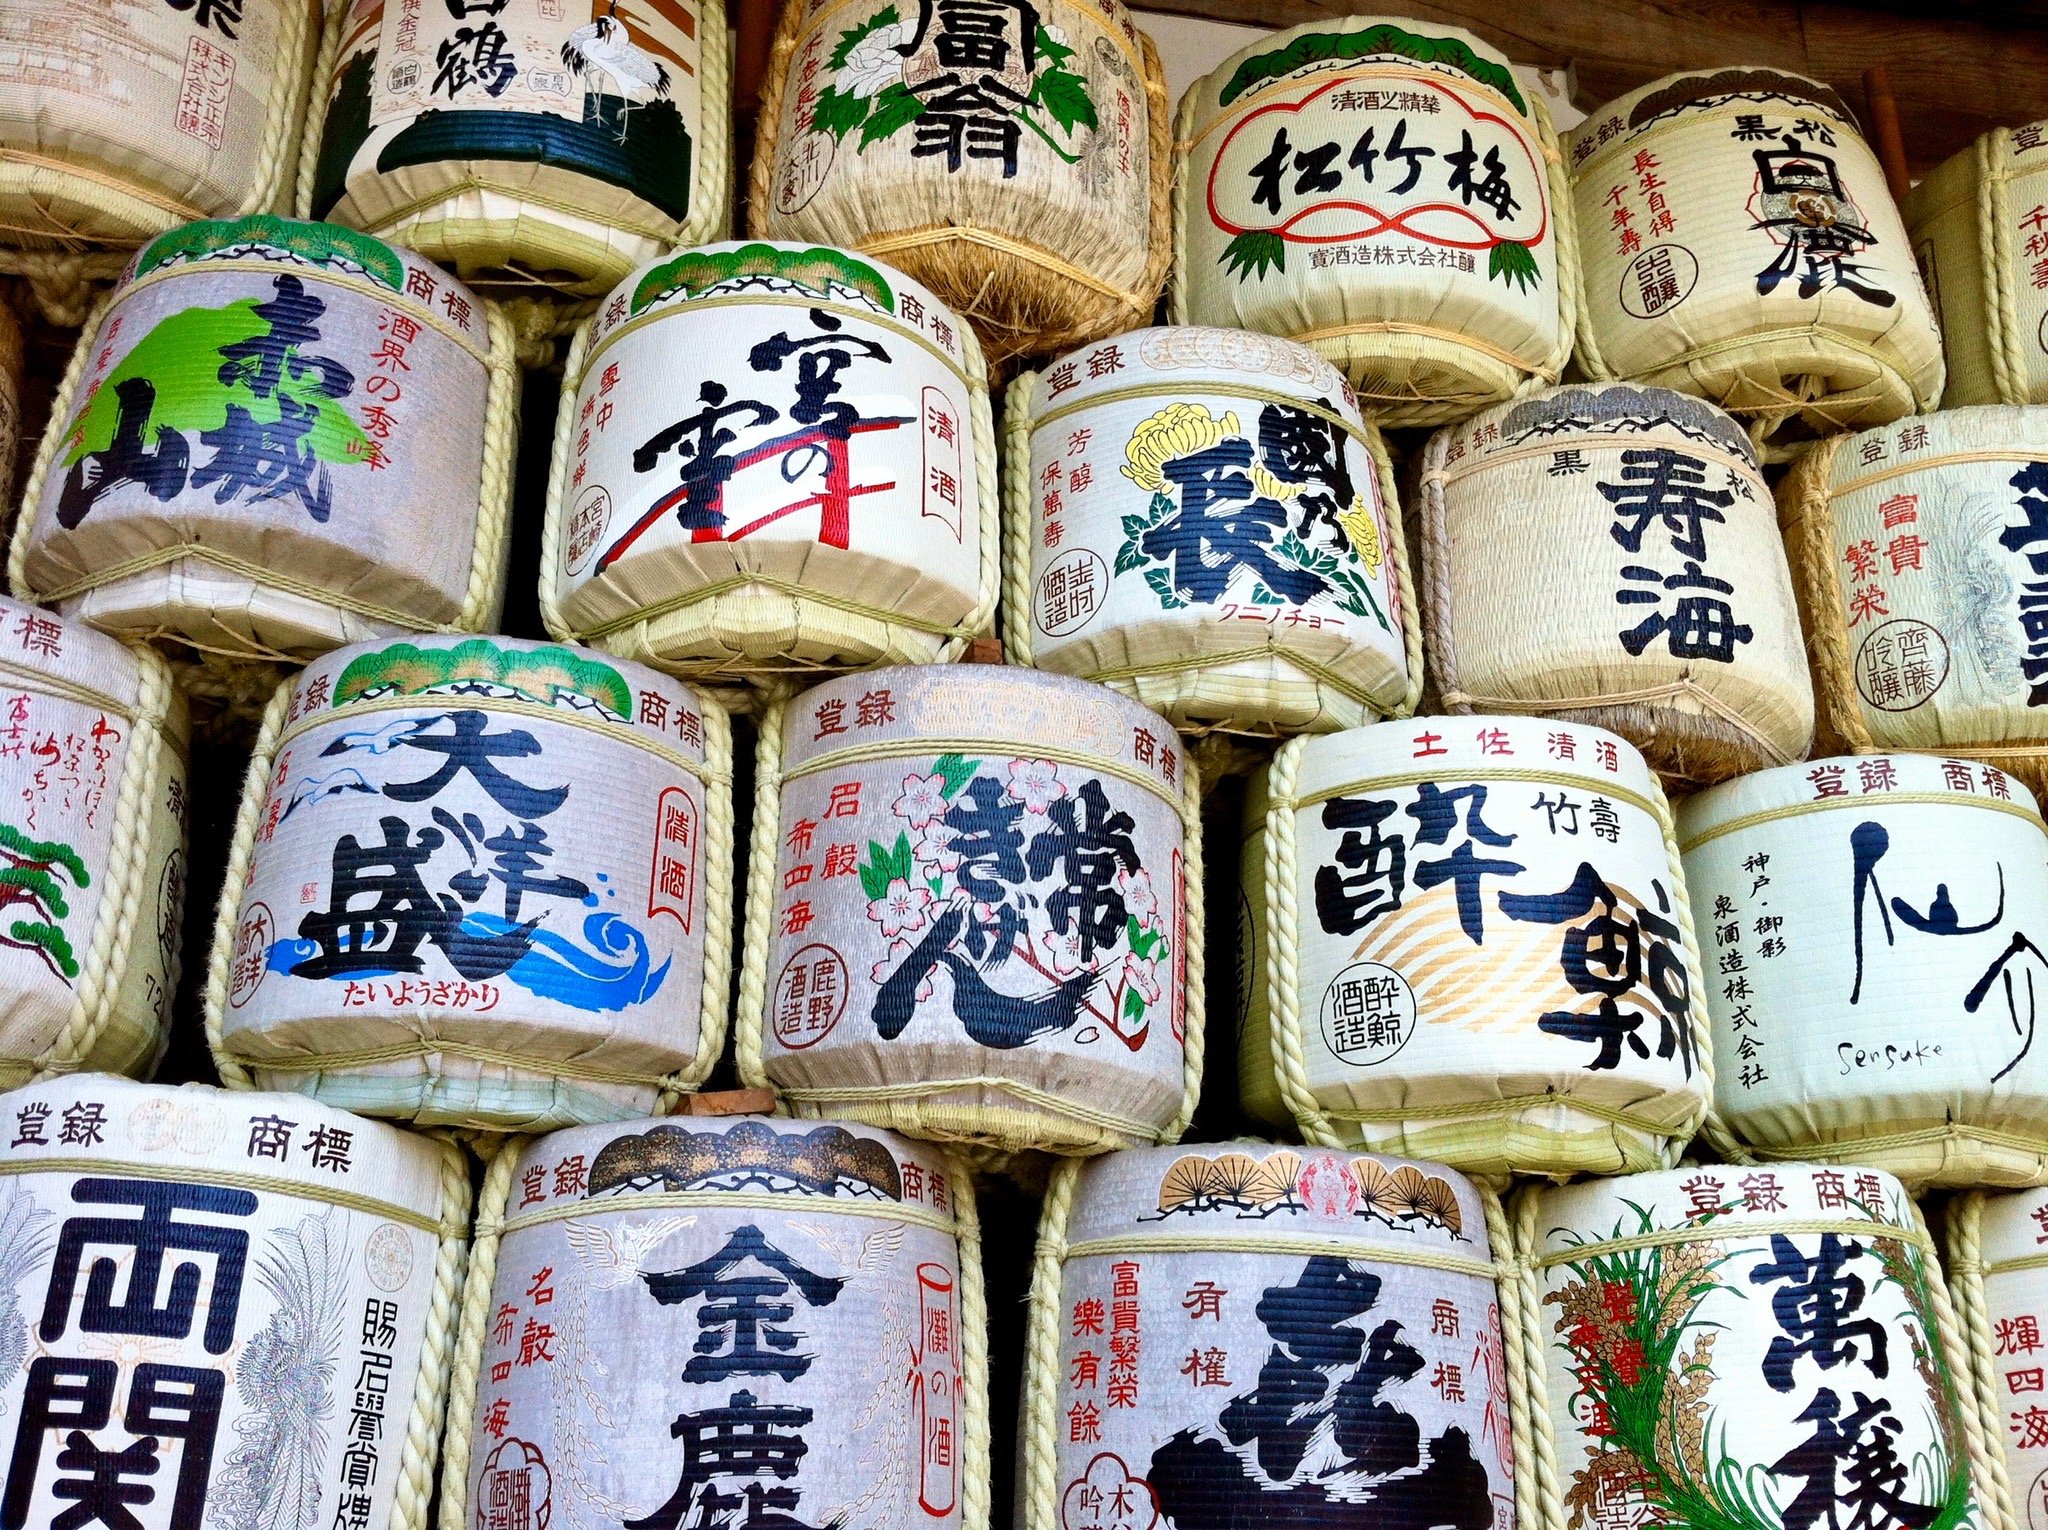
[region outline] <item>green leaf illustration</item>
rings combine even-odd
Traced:
[[[1264,583],[1255,581],[1250,589],[1250,599],[1254,604],[1265,605],[1279,605],[1287,603],[1283,597],[1267,588]]]
[[[867,847],[867,858],[860,868],[860,878],[863,889],[870,901],[882,898],[886,893],[891,880],[892,864],[888,854],[878,842],[870,841]]]
[[[836,139],[843,140],[849,132],[867,119],[871,104],[868,98],[838,92],[835,87],[827,86],[818,97],[813,108],[813,126],[821,130],[831,132]]]
[[[1158,596],[1164,609],[1175,609],[1187,606],[1189,602],[1174,589],[1167,571],[1162,566],[1145,569],[1145,579]]]
[[[1061,64],[1074,55],[1074,49],[1057,42],[1042,24],[1036,30],[1034,45],[1036,52],[1056,65]]]
[[[1248,276],[1262,278],[1267,270],[1285,271],[1285,241],[1279,234],[1267,231],[1247,231],[1234,237],[1226,247],[1219,261],[1241,281]]]
[[[899,81],[884,88],[874,99],[869,117],[861,131],[859,147],[863,150],[874,142],[891,136],[922,115],[925,109],[923,101],[912,93]]]
[[[1096,128],[1098,121],[1095,107],[1089,96],[1085,78],[1072,71],[1056,67],[1039,74],[1033,85],[1031,98],[1040,103],[1070,138],[1079,127]]]
[[[1121,516],[1121,527],[1127,538],[1135,538],[1150,528],[1151,522],[1143,515],[1133,514]]]
[[[1142,566],[1147,560],[1135,536],[1121,545],[1114,563],[1114,574],[1121,575],[1130,572]]]
[[[868,37],[880,30],[898,25],[901,19],[897,7],[892,4],[883,8],[863,22],[843,31],[828,61],[828,67],[835,72],[846,68],[854,50]]]
[[[1126,991],[1123,1008],[1123,1015],[1126,1021],[1135,1022],[1143,1017],[1148,1006],[1141,993],[1135,987]]]
[[[968,760],[960,753],[946,753],[934,760],[933,773],[944,778],[943,794],[949,801],[971,780],[981,764],[979,760]]]
[[[1526,245],[1515,241],[1503,241],[1493,246],[1489,259],[1488,274],[1490,279],[1501,279],[1524,290],[1534,287],[1541,279],[1535,258]]]
[[[1245,93],[1270,80],[1280,79],[1311,64],[1381,55],[1393,55],[1451,67],[1506,97],[1516,110],[1526,116],[1529,110],[1509,68],[1476,55],[1467,44],[1452,38],[1424,36],[1384,22],[1358,31],[1303,34],[1274,52],[1259,54],[1243,61],[1219,94],[1219,104],[1226,106]]]

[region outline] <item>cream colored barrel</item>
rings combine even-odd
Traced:
[[[6,1277],[9,1347],[0,1386],[12,1442],[5,1497],[9,1518],[43,1526],[85,1514],[96,1500],[129,1527],[317,1525],[349,1530],[423,1530],[447,1399],[447,1360],[461,1288],[472,1194],[462,1150],[291,1096],[143,1085],[98,1074],[76,1074],[0,1095],[0,1270]]]
[[[1179,1138],[1199,1092],[1203,1003],[1199,787],[1181,743],[1165,720],[1103,686],[1019,669],[979,665],[890,669],[829,681],[772,710],[761,724],[744,964],[736,1025],[739,1074],[750,1086],[773,1085],[786,1111],[867,1120],[920,1136],[1006,1149],[1085,1153]]]
[[[314,105],[315,120],[298,187],[299,211],[412,247],[493,295],[599,297],[635,267],[669,249],[718,237],[727,224],[731,170],[729,42],[723,0],[501,0],[486,5],[387,0],[333,0]]]
[[[1679,841],[1700,933],[1714,1037],[1717,1114],[1759,1157],[1840,1159],[1886,1168],[1911,1185],[2012,1185],[2048,1181],[2048,1046],[2036,1049],[2033,986],[2048,986],[2048,957],[2036,943],[2048,925],[2048,835],[2028,789],[1990,766],[1913,754],[1827,759],[1744,777],[1693,797],[1679,808]]]
[[[1169,265],[1169,105],[1160,57],[1119,0],[1050,0],[1004,5],[901,4],[896,0],[797,0],[783,8],[767,70],[749,197],[749,231],[758,237],[840,245],[879,257],[914,277],[974,325],[994,365],[1021,354],[1053,353],[1144,323],[1155,307]]]
[[[730,734],[722,709],[692,688],[641,667],[562,647],[507,638],[443,638],[349,648],[319,659],[272,701],[245,790],[205,991],[209,1037],[224,1079],[243,1086],[295,1088],[345,1108],[437,1125],[518,1131],[649,1114],[708,1076],[724,1045],[733,899]]]
[[[148,245],[79,344],[28,483],[8,562],[11,590],[123,635],[163,641],[177,656],[294,663],[346,643],[419,631],[475,630],[495,623],[502,597],[517,399],[510,330],[468,291],[419,257],[342,228],[267,217],[189,225]]]
[[[1990,1442],[1988,1481],[1980,1484],[1987,1521],[2001,1530],[2033,1530],[2048,1517],[2048,1413],[2035,1373],[2044,1363],[2044,1274],[2048,1266],[2043,1247],[2048,1221],[2048,1192],[2032,1189],[2006,1194],[1972,1191],[1949,1202],[1944,1220],[1944,1261],[1967,1356],[1969,1396]]]
[[[1553,1464],[1555,1486],[1525,1513],[1524,1523],[1549,1530],[1596,1524],[1741,1524],[1759,1530],[1787,1530],[1870,1512],[1886,1521],[1984,1530],[2001,1524],[1987,1509],[1992,1444],[1967,1403],[1968,1356],[1926,1225],[1896,1180],[1877,1170],[1794,1165],[1743,1169],[1711,1164],[1521,1193],[1513,1209],[1528,1344],[1518,1366],[1528,1383],[1538,1459]]]
[[[987,1530],[989,1510],[986,1332],[973,1176],[957,1158],[868,1127],[749,1119],[592,1126],[505,1145],[486,1179],[454,1367],[453,1406],[440,1498],[440,1530],[589,1523],[930,1526],[930,1530]]]
[[[1816,433],[1881,424],[1935,406],[1944,384],[1941,336],[1899,212],[1852,112],[1830,86],[1768,68],[1741,67],[1666,76],[1610,102],[1568,135],[1571,187],[1581,239],[1583,288],[1577,360],[1588,375],[1647,383],[1705,397],[1738,415],[1762,440],[1796,422]]]
[[[1334,17],[1273,34],[1239,51],[1184,93],[1178,111],[1171,304],[1174,322],[1240,327],[1309,343],[1348,375],[1367,414],[1389,424],[1441,424],[1559,378],[1571,351],[1577,258],[1556,142],[1546,109],[1518,80],[1505,56],[1463,29],[1369,17]]]
[[[1436,434],[1425,450],[1417,500],[1428,668],[1446,710],[1460,714],[1508,712],[1571,719],[1610,728],[1635,744],[1665,780],[1690,786],[1805,757],[1813,739],[1814,703],[1790,575],[1755,449],[1735,420],[1710,404],[1665,390],[1611,385],[1567,387],[1504,406]]]
[[[1697,1127],[1713,1087],[1699,961],[1664,794],[1638,752],[1620,737],[1582,724],[1519,718],[1430,717],[1293,740],[1281,748],[1263,783],[1262,872],[1251,882],[1254,974],[1240,1060],[1240,1093],[1247,1111],[1322,1145],[1426,1156],[1475,1174],[1617,1172],[1669,1163]]]
[[[1140,330],[1077,352],[1011,384],[1006,435],[1007,646],[1017,661],[1110,684],[1153,708],[1183,729],[1269,735],[1339,728],[1413,710],[1420,684],[1419,633],[1391,470],[1379,432],[1360,418],[1349,383],[1310,348],[1241,331],[1181,327]]]
[[[161,658],[41,609],[0,598],[0,861],[0,1086],[13,1087],[39,1075],[86,1070],[147,1075],[161,1056],[179,971],[186,865],[187,711]]]
[[[1793,467],[1779,488],[1779,512],[1811,643],[1824,742],[1831,748],[1862,753],[1915,750],[1984,760],[2011,772],[2037,793],[2048,788],[2048,716],[2035,715],[2048,698],[2048,640],[2036,639],[2048,601],[2048,409],[1985,407],[1947,411],[1823,442]]]
[[[1507,1233],[1494,1195],[1438,1165],[1247,1142],[1228,1142],[1182,1152],[1162,1148],[1119,1153],[1056,1170],[1040,1225],[1026,1341],[1024,1406],[1019,1433],[1020,1530],[1126,1525],[1343,1524],[1368,1505],[1400,1522],[1503,1529],[1514,1525],[1519,1394],[1510,1405],[1510,1360],[1493,1248]]]
[[[320,31],[320,0],[199,0],[186,4],[108,3],[104,0],[6,0],[0,17],[0,242],[23,249],[76,254],[97,249],[133,247],[189,221],[279,211],[288,202],[309,80]]]
[[[541,572],[541,608],[550,632],[695,678],[762,683],[871,664],[947,659],[990,628],[998,586],[999,506],[986,370],[972,332],[926,288],[893,270],[842,250],[752,242],[686,251],[644,269],[619,287],[571,349],[558,420]]]
[[[2041,205],[2048,197],[2048,123],[1990,131],[1926,175],[1909,194],[1904,209],[1920,268],[1941,327],[1948,368],[1943,406],[2048,403],[2048,272],[2041,263],[2048,258],[2048,213]]]

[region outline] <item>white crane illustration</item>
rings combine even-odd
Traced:
[[[629,114],[634,105],[668,95],[671,81],[666,66],[632,41],[625,23],[617,17],[617,0],[609,0],[607,13],[574,30],[560,52],[563,62],[571,72],[581,77],[586,71],[607,76],[622,103],[618,141],[626,142]]]

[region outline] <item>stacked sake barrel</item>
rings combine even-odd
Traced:
[[[1946,1214],[1944,1257],[1968,1360],[1966,1380],[1985,1435],[1999,1443],[1988,1450],[1995,1497],[2009,1502],[2015,1524],[2032,1528],[2048,1508],[2048,1419],[2035,1396],[2044,1343],[2043,1236],[2048,1230],[2048,1193],[2032,1189],[2004,1194],[1973,1192],[1955,1197]]]
[[[330,5],[322,77],[314,87],[315,134],[298,187],[298,210],[409,246],[493,293],[598,298],[633,268],[671,248],[716,238],[728,220],[731,144],[727,21],[722,0],[610,0],[585,7],[544,0],[424,6],[392,0],[350,0]]]
[[[723,711],[691,688],[641,667],[558,646],[503,638],[444,638],[346,648],[317,661],[272,700],[247,783],[215,936],[207,993],[208,1035],[225,1079],[295,1089],[356,1111],[469,1128],[525,1130],[644,1114],[705,1080],[723,1048],[731,922],[730,737]]]
[[[1554,133],[1542,100],[1527,93],[1504,55],[1461,29],[1370,17],[1341,17],[1272,34],[1238,52],[1185,93],[1178,112],[1171,305],[1174,323],[1233,326],[1280,335],[1315,347],[1352,379],[1366,413],[1391,424],[1442,424],[1560,376],[1571,351],[1578,259]]]
[[[1377,429],[1361,420],[1350,384],[1311,348],[1242,331],[1185,327],[1147,329],[1084,348],[1010,385],[1006,479],[1007,647],[1017,661],[1108,683],[1153,707],[1183,730],[1263,734],[1323,731],[1413,711],[1420,684],[1417,623],[1390,463]]]

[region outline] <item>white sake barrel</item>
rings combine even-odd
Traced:
[[[1842,751],[1922,750],[1984,760],[2008,770],[2039,794],[2048,784],[2048,697],[2048,408],[1978,407],[1946,411],[1822,442],[1796,464],[1779,488],[1780,515],[1812,646],[1824,744]]]
[[[1805,757],[1814,735],[1813,695],[1786,555],[1755,449],[1736,421],[1714,406],[1667,390],[1611,385],[1567,387],[1498,408],[1433,436],[1424,454],[1418,510],[1429,672],[1446,709],[1456,714],[1510,712],[1567,718],[1607,727],[1632,741],[1666,780],[1694,785]]]
[[[1560,376],[1572,348],[1569,290],[1577,262],[1569,227],[1561,225],[1565,188],[1549,114],[1496,49],[1458,28],[1351,15],[1303,24],[1246,46],[1186,90],[1179,104],[1172,315],[1175,322],[1240,327],[1310,343],[1351,378],[1365,412],[1391,424],[1441,424]]]
[[[278,211],[287,202],[297,165],[300,124],[320,28],[319,0],[193,0],[185,4],[110,3],[106,0],[6,0],[0,10],[0,213],[8,244],[55,251],[134,246],[188,221]]]
[[[1968,1373],[1962,1382],[1973,1385],[1973,1400],[1990,1443],[1991,1482],[1985,1485],[1987,1499],[2012,1516],[2016,1530],[2038,1530],[2048,1522],[2048,1395],[2048,1376],[2039,1374],[2048,1363],[2048,1344],[2043,1325],[2048,1319],[2048,1192],[2031,1189],[2007,1194],[1974,1191],[1955,1197],[1945,1216],[1944,1263],[1963,1338]]]
[[[1158,52],[1119,0],[1040,0],[1003,4],[901,3],[897,0],[800,0],[783,8],[767,70],[750,191],[749,224],[754,236],[846,246],[885,259],[923,283],[977,328],[992,362],[1058,351],[1142,324],[1152,315],[1169,265],[1170,104]]]
[[[1916,254],[1940,327],[1948,367],[1943,406],[2048,403],[2048,259],[2048,178],[2048,122],[1993,130],[1921,178],[1905,201],[1904,210]]]
[[[0,1378],[10,1448],[3,1507],[9,1524],[97,1523],[95,1503],[117,1524],[151,1530],[326,1526],[342,1530],[415,1530],[424,1523],[447,1396],[446,1358],[461,1290],[471,1196],[463,1151],[297,1097],[146,1085],[92,1073],[35,1083],[0,1098],[0,1315],[8,1326]]]
[[[186,709],[161,658],[39,609],[0,598],[0,825],[0,1070],[0,1085],[11,1087],[43,1073],[83,1070],[147,1074],[161,1055],[178,977],[186,870],[186,757],[190,738]]]
[[[273,699],[247,783],[215,935],[206,1011],[217,1062],[229,1082],[298,1089],[345,1108],[441,1125],[526,1130],[653,1113],[665,1096],[700,1085],[723,1049],[733,897],[729,726],[721,708],[693,688],[644,668],[578,650],[508,638],[444,638],[348,648],[318,660]]]
[[[2048,1177],[2048,1040],[2037,1049],[2034,988],[2048,988],[2048,839],[2030,791],[1991,766],[1918,754],[1826,759],[1748,776],[1692,797],[1679,808],[1679,840],[1698,925],[1716,1063],[1715,1111],[1761,1157],[1843,1159],[1885,1168],[1914,1185],[2032,1184]]]
[[[972,332],[927,289],[887,267],[841,250],[752,242],[689,250],[645,268],[620,286],[572,347],[562,393],[542,559],[542,612],[551,632],[687,675],[767,681],[785,673],[948,658],[989,628],[997,594],[999,509],[986,369]]]
[[[1018,662],[1109,683],[1183,727],[1256,734],[1326,731],[1413,710],[1421,679],[1408,650],[1420,641],[1391,470],[1379,431],[1361,420],[1349,382],[1310,348],[1241,331],[1180,327],[1142,330],[1082,350],[1011,383],[1006,438],[1016,470],[1005,477],[1009,575],[1007,645]]]
[[[487,4],[409,0],[333,0],[328,26],[326,74],[315,86],[316,159],[298,192],[301,212],[405,243],[477,285],[519,296],[546,290],[597,298],[634,267],[672,247],[716,238],[727,223],[731,168],[728,36],[724,0],[493,0]]]
[[[1102,685],[996,665],[894,668],[836,679],[793,698],[762,722],[736,1053],[744,1082],[777,1088],[784,1108],[803,1115],[843,1115],[942,1140],[1082,1153],[1179,1138],[1200,1087],[1200,793],[1182,744],[1166,721]]]
[[[986,1337],[973,1177],[956,1158],[871,1128],[749,1118],[731,1121],[613,1124],[566,1131],[503,1148],[483,1191],[454,1381],[440,1523],[522,1530],[553,1524],[859,1526],[971,1530],[989,1523]]]
[[[1255,963],[1241,1038],[1239,1086],[1246,1111],[1318,1144],[1424,1155],[1476,1174],[1614,1172],[1669,1162],[1696,1127],[1711,1089],[1707,1022],[1687,903],[1663,792],[1636,749],[1615,735],[1581,724],[1521,718],[1430,717],[1293,740],[1281,748],[1262,786],[1258,875],[1247,878]]]
[[[1115,1526],[1356,1525],[1367,1515],[1461,1530],[1513,1530],[1515,1445],[1492,1237],[1506,1230],[1492,1193],[1437,1165],[1233,1141],[1183,1152],[1163,1148],[1119,1153],[1057,1169],[1041,1223],[1030,1309],[1019,1455],[1020,1530],[1108,1530]]]
[[[1668,387],[1714,400],[1768,437],[1796,418],[1819,432],[1879,424],[1934,407],[1944,384],[1941,338],[1898,208],[1851,111],[1830,86],[1770,68],[1738,67],[1666,76],[1608,103],[1567,136],[1572,195],[1580,235],[1582,283],[1577,361],[1586,374]]]
[[[1741,1524],[1756,1530],[1808,1530],[1815,1525],[1945,1526],[1968,1530],[2001,1522],[1990,1510],[1989,1445],[1967,1403],[1967,1357],[1926,1225],[1896,1180],[1881,1171],[1788,1164],[1764,1169],[1707,1165],[1523,1192],[1515,1207],[1515,1254],[1524,1264],[1519,1307],[1528,1334],[1524,1376],[1535,1430],[1554,1441],[1556,1491],[1527,1522],[1537,1530],[1606,1526]]]
[[[28,484],[8,563],[12,590],[124,635],[162,639],[181,651],[262,659],[299,660],[349,642],[422,630],[475,630],[494,623],[501,602],[517,403],[510,331],[475,297],[418,256],[334,226],[266,217],[187,225],[143,249],[72,360]]]

